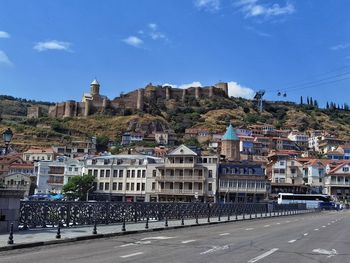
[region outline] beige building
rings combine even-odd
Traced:
[[[201,201],[216,201],[217,181],[217,164],[218,160],[217,156],[203,156],[184,145],[181,145],[167,155],[163,164],[149,164],[147,171],[147,182],[146,201],[186,202]]]
[[[23,152],[23,160],[28,161],[50,161],[54,160],[55,154],[54,150],[51,148],[45,148],[33,147],[27,150],[28,151]]]

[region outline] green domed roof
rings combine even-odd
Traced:
[[[232,125],[233,124],[230,124],[227,129],[226,132],[222,138],[222,140],[239,140],[239,139]]]

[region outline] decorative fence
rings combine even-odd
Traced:
[[[176,219],[205,218],[227,216],[232,216],[244,214],[259,214],[274,212],[286,212],[300,210],[306,210],[306,206],[302,204],[279,205],[275,204],[260,203],[250,204],[236,204],[232,203],[228,204],[206,203],[157,203],[137,202],[133,203],[121,202],[77,202],[55,201],[22,201],[20,205],[20,216],[19,225],[24,229],[39,227],[57,226],[58,225],[69,227],[77,225],[90,225],[96,223],[101,224],[105,224],[127,222],[138,222],[148,220],[154,220],[159,221]]]

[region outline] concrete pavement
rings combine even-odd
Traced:
[[[103,263],[116,262],[235,262],[247,262],[251,263],[262,262],[350,262],[349,248],[350,238],[348,234],[350,227],[350,211],[342,211],[340,212],[327,212],[253,220],[242,221],[231,223],[202,226],[191,228],[184,228],[158,232],[149,232],[138,234],[93,240],[20,250],[3,252],[0,253],[0,262],[32,262],[41,263],[48,262],[55,263],[70,262],[74,263],[99,262]]]

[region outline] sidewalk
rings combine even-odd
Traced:
[[[236,220],[236,216],[231,216],[229,222],[227,216],[221,217],[220,222],[218,217],[211,218],[209,223],[207,218],[202,218],[198,219],[198,225],[195,219],[185,219],[183,226],[181,220],[174,220],[168,221],[168,227],[165,226],[165,221],[149,221],[148,228],[146,230],[146,222],[134,223],[127,222],[125,227],[127,231],[122,231],[122,224],[97,225],[97,234],[92,234],[93,226],[78,226],[67,228],[61,228],[61,239],[56,239],[57,228],[38,228],[34,229],[17,231],[13,235],[14,245],[8,245],[7,242],[9,238],[9,234],[0,234],[0,251],[23,248],[33,247],[54,244],[78,241],[83,240],[131,234],[152,231],[159,231],[169,229],[174,229],[182,227],[191,227],[196,226],[231,222],[245,220],[265,218],[270,218],[269,214],[263,214],[251,215],[248,214],[244,215],[239,215]],[[298,211],[298,214],[310,213],[311,211]],[[272,214],[272,218],[284,215]]]

